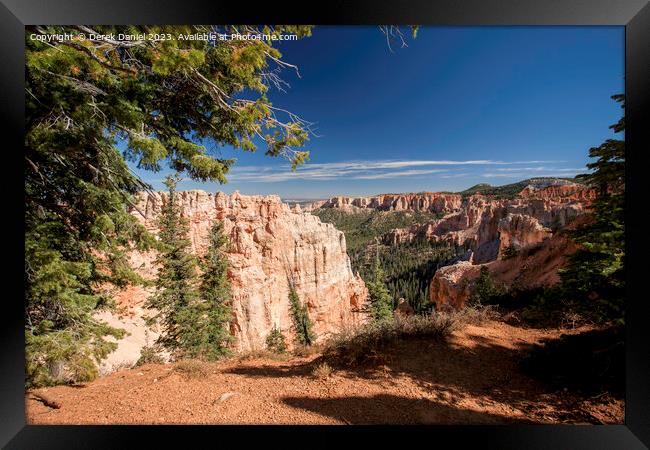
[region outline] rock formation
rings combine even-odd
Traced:
[[[459,194],[437,193],[425,192],[423,193],[385,194],[367,197],[333,197],[328,200],[316,202],[308,206],[308,210],[312,211],[319,208],[338,208],[355,210],[355,208],[368,209],[374,209],[384,211],[398,211],[403,210],[424,211],[436,213],[446,213],[460,209],[462,199]]]
[[[450,240],[468,246],[472,252],[471,260],[441,268],[435,274],[430,286],[430,298],[439,307],[445,306],[462,307],[471,293],[473,282],[479,274],[481,264],[487,265],[495,281],[506,286],[524,286],[528,288],[553,284],[559,281],[557,271],[563,264],[565,255],[575,250],[574,244],[564,236],[554,233],[560,229],[571,228],[585,220],[584,211],[595,197],[595,191],[571,182],[542,187],[528,186],[514,199],[495,199],[480,195],[474,195],[468,198],[461,211],[451,214],[431,223],[393,231],[384,237],[386,243],[406,242],[416,239]]]
[[[384,235],[383,240],[386,245],[396,245],[422,239],[438,241],[445,240],[469,247],[474,252],[473,263],[485,263],[501,257],[505,249],[511,247],[516,250],[540,242],[549,237],[555,230],[566,227],[569,223],[582,214],[595,195],[594,191],[577,184],[566,184],[537,189],[531,186],[525,188],[515,199],[503,199],[475,194],[464,200],[460,209],[432,222],[394,230]]]
[[[231,246],[227,253],[230,265],[228,275],[232,286],[233,314],[230,326],[237,350],[247,350],[264,347],[265,339],[274,324],[292,341],[288,279],[292,280],[302,301],[306,302],[316,335],[322,339],[328,334],[339,331],[343,326],[363,321],[363,315],[358,312],[367,298],[367,290],[361,278],[353,274],[347,253],[345,235],[330,224],[322,223],[318,217],[289,207],[276,196],[244,196],[236,192],[230,195],[200,191],[178,192],[184,216],[189,219],[192,250],[200,256],[206,251],[208,231],[215,220],[223,220],[225,232],[229,237]],[[169,196],[165,193],[143,194],[131,212],[140,218],[149,231],[156,233],[156,219]],[[138,287],[122,292],[117,301],[128,311],[142,313],[142,303],[151,292]],[[131,254],[131,262],[146,279],[155,277],[155,252]]]

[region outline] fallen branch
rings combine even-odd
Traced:
[[[45,405],[51,408],[56,409],[60,409],[62,405],[58,402],[48,397],[43,394],[37,393],[32,393],[32,394],[35,398],[35,399],[40,401]]]

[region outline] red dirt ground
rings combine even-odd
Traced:
[[[352,368],[334,368],[329,378],[319,378],[311,374],[321,361],[320,355],[282,359],[264,358],[203,364],[204,374],[192,376],[179,372],[173,364],[152,364],[118,372],[84,385],[47,388],[26,392],[27,420],[28,424],[449,424],[566,423],[619,424],[624,422],[624,400],[607,394],[590,398],[575,392],[558,390],[521,373],[518,364],[529,345],[572,331],[523,329],[494,320],[480,325],[469,325],[455,332],[445,341],[409,340],[394,344],[373,360]],[[61,405],[60,409],[51,409],[33,395],[42,394]]]

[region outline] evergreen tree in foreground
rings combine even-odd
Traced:
[[[266,155],[286,157],[294,168],[306,160],[308,152],[300,150],[307,139],[309,124],[293,113],[273,106],[266,95],[269,88],[281,82],[276,69],[287,67],[273,41],[191,41],[179,40],[123,42],[93,37],[123,34],[189,34],[207,31],[279,34],[289,32],[305,38],[311,34],[310,26],[225,26],[33,26],[25,29],[25,132],[24,159],[25,199],[25,301],[26,381],[28,386],[87,380],[97,377],[97,363],[116,347],[102,338],[107,335],[122,336],[121,331],[100,323],[92,317],[100,307],[110,307],[111,290],[142,282],[129,265],[126,256],[132,249],[145,250],[155,245],[155,240],[128,210],[136,207],[135,194],[149,188],[128,168],[127,160],[141,169],[157,171],[167,166],[197,180],[224,183],[234,159],[224,159],[197,141],[214,147],[227,146],[254,152],[256,136],[264,139]],[[58,36],[68,34],[75,38],[45,42],[31,39],[31,34]]]
[[[230,353],[227,346],[232,340],[229,329],[229,325],[231,317],[231,291],[228,276],[228,260],[225,254],[229,242],[227,237],[224,233],[223,221],[216,221],[209,232],[207,252],[203,259],[201,282],[199,288],[200,300],[190,310],[190,335],[183,337],[189,344],[190,355],[204,359],[213,360]]]
[[[560,295],[569,306],[596,319],[623,322],[625,294],[625,250],[624,227],[625,183],[625,142],[621,139],[609,139],[598,147],[589,149],[589,156],[598,159],[586,166],[594,172],[578,176],[597,191],[597,197],[591,205],[592,220],[574,231],[571,235],[581,248],[570,256],[568,266],[560,271],[561,276]],[[623,116],[618,122],[610,127],[616,133],[624,133],[625,125]],[[616,95],[612,97],[624,107],[624,95]]]
[[[162,248],[156,261],[159,268],[156,281],[156,292],[147,301],[147,307],[158,309],[158,314],[154,317],[160,319],[163,332],[156,342],[181,355],[192,347],[191,331],[193,315],[191,309],[199,299],[198,294],[198,278],[196,268],[196,259],[190,250],[190,242],[187,236],[189,231],[189,225],[187,220],[181,216],[181,208],[178,202],[176,187],[180,177],[167,176],[165,183],[169,190],[168,200],[164,205],[158,219],[159,237]]]

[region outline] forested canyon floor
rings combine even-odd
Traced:
[[[494,319],[478,325],[466,325],[443,340],[419,339],[403,340],[389,346],[364,363],[350,367],[327,360],[332,368],[331,376],[315,377],[314,370],[326,359],[318,352],[304,357],[235,359],[214,363],[202,363],[198,374],[189,374],[173,364],[151,364],[120,371],[86,384],[38,389],[26,392],[27,424],[498,424],[521,423],[568,424],[619,424],[624,422],[624,399],[609,393],[596,395],[551,386],[522,372],[520,364],[532,345],[567,334],[588,331],[589,327],[570,329],[541,329],[525,328]],[[57,404],[58,409],[46,406],[37,396],[43,396]]]

